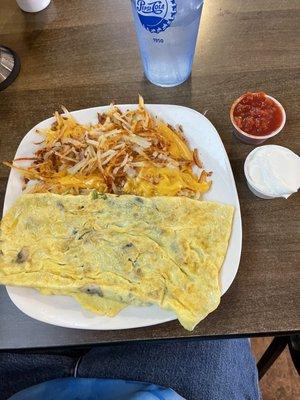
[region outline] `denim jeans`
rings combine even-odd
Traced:
[[[104,345],[93,348],[79,360],[71,357],[58,355],[44,355],[0,353],[0,400],[5,400],[13,394],[23,389],[47,380],[73,376],[84,378],[105,378],[149,382],[172,388],[183,397],[188,400],[256,400],[260,399],[256,366],[250,350],[249,339],[204,340],[191,339],[183,340],[136,342],[125,344]]]

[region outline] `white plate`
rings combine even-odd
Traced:
[[[185,107],[173,105],[147,105],[148,110],[173,125],[179,124],[183,125],[184,133],[192,148],[198,148],[200,156],[204,163],[206,170],[213,170],[213,184],[211,189],[205,196],[205,200],[214,200],[233,205],[235,209],[233,228],[228,250],[220,275],[221,290],[223,294],[227,291],[235,277],[239,265],[242,242],[242,227],[239,202],[233,175],[226,151],[216,130],[207,118],[194,110]],[[83,329],[95,329],[99,330],[124,329],[154,325],[176,319],[174,312],[162,310],[155,306],[147,307],[128,307],[113,318],[98,316],[84,310],[72,298],[65,296],[43,296],[33,289],[17,287],[7,287],[8,294],[17,307],[26,314],[38,320],[59,326]],[[36,129],[47,128],[53,122],[53,118],[49,118],[31,129],[22,140],[16,153],[16,157],[31,156],[37,147],[32,142],[38,142],[40,138],[36,133]],[[17,197],[21,195],[21,181],[19,173],[15,170],[11,170],[7,186],[3,214],[13,204]],[[80,123],[97,123],[97,112],[104,112],[109,107],[97,107],[71,112]],[[135,108],[137,105],[121,105],[121,110]]]

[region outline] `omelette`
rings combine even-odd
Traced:
[[[231,232],[234,209],[231,205],[195,200],[184,197],[158,197],[146,198],[130,195],[120,196],[93,192],[89,195],[27,194],[20,196],[1,221],[0,252],[0,284],[21,286],[34,288],[47,295],[59,294],[71,296],[88,310],[113,317],[128,305],[156,305],[165,309],[174,311],[184,328],[191,330],[204,318],[217,307],[220,301],[219,272],[225,257]]]

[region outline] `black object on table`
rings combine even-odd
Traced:
[[[3,90],[11,84],[15,80],[19,73],[20,69],[20,60],[18,56],[14,51],[9,48],[5,46],[0,46],[0,91]]]

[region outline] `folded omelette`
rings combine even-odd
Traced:
[[[128,305],[155,305],[175,312],[180,322],[189,331],[218,306],[220,301],[219,272],[226,254],[232,226],[233,210],[232,206],[180,197],[159,197],[145,198],[129,195],[101,195],[94,192],[89,195],[23,194],[6,214],[1,223],[0,249],[0,284],[32,287],[44,294],[59,294],[73,296],[85,309],[112,317]]]

